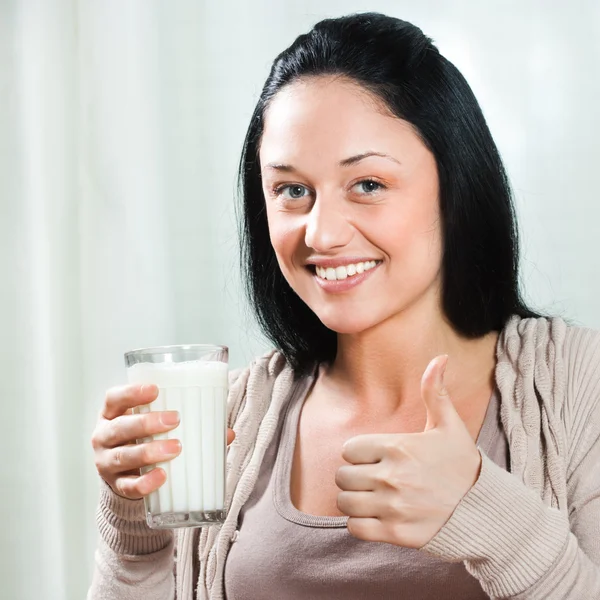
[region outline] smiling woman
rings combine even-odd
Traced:
[[[471,339],[502,328],[508,316],[539,317],[521,301],[518,279],[518,240],[511,193],[500,157],[475,97],[464,78],[419,29],[403,21],[370,15],[361,19],[329,20],[321,23],[307,36],[302,36],[276,60],[256,108],[247,135],[239,176],[244,198],[244,242],[246,278],[257,315],[267,334],[298,370],[310,369],[314,361],[332,361],[336,352],[340,332],[334,324],[340,310],[377,291],[374,286],[385,277],[402,296],[376,295],[376,319],[427,292],[439,295],[445,316],[457,331]],[[315,308],[319,292],[297,269],[293,278],[291,269],[308,261],[311,251],[317,258],[357,258],[383,261],[370,286]],[[296,232],[306,226],[306,248],[285,259],[278,244],[291,244],[292,231]],[[384,254],[392,250],[388,236],[396,248],[394,260]],[[284,241],[280,230],[288,231]],[[282,269],[274,268],[275,258]]]
[[[409,124],[389,112],[382,101],[378,107],[372,94],[350,79],[324,75],[299,80],[284,87],[272,100],[266,113],[259,154],[262,171],[262,181],[271,246],[285,281],[325,327],[342,335],[365,331],[431,296],[439,295],[442,242],[438,194],[438,182],[435,158]],[[349,280],[346,265],[354,266],[354,273]],[[317,272],[316,267],[326,269],[324,277]],[[368,302],[369,311],[359,309]],[[282,164],[289,165],[284,171],[277,166]],[[285,194],[297,188],[298,194]]]
[[[509,185],[500,157],[475,97],[462,75],[414,24],[370,12],[320,22],[276,58],[251,119],[239,168],[243,207],[242,249],[249,294],[259,321],[276,349],[232,377],[228,419],[237,436],[228,452],[227,517],[224,526],[172,534],[146,528],[140,496],[161,485],[150,473],[128,480],[132,495],[122,498],[109,483],[104,486],[98,515],[102,538],[90,598],[190,599],[410,598],[414,600],[506,598],[559,600],[600,597],[600,334],[568,325],[561,319],[540,316],[525,305],[519,291],[517,230]],[[118,449],[103,447],[103,431],[112,424],[105,417],[94,436],[100,466]],[[112,464],[111,483],[123,477],[122,465]],[[115,392],[106,401],[115,407]]]

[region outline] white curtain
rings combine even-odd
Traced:
[[[232,365],[241,365],[266,347],[248,313],[238,275],[236,226],[233,213],[236,169],[243,137],[255,101],[275,55],[320,18],[365,10],[377,10],[415,22],[437,41],[442,51],[462,69],[478,95],[514,182],[524,240],[524,270],[529,298],[539,307],[599,328],[600,256],[597,247],[600,213],[596,180],[600,153],[600,5],[594,0],[566,3],[505,1],[500,3],[391,0],[370,2],[245,0],[0,0],[0,334],[0,392],[2,401],[1,472],[0,597],[15,600],[73,600],[83,598],[90,580],[96,536],[94,516],[97,482],[89,440],[105,389],[124,381],[123,351],[144,345],[208,341],[230,345]]]

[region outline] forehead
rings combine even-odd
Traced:
[[[337,161],[347,156],[371,150],[392,153],[402,152],[420,141],[409,123],[391,114],[381,100],[360,85],[342,77],[320,76],[297,81],[285,87],[275,95],[265,113],[265,125],[260,147],[261,164],[273,161],[291,161],[333,158]]]

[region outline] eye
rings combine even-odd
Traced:
[[[283,194],[285,198],[294,200],[298,200],[303,198],[307,195],[308,189],[304,186],[297,184],[287,184],[277,188],[274,190],[277,195]]]
[[[359,182],[352,187],[359,188],[360,193],[367,194],[371,194],[385,188],[383,184],[371,179],[366,179]]]

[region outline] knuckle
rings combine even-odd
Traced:
[[[104,474],[107,471],[105,462],[98,453],[94,457],[94,462],[96,469],[100,475]]]
[[[356,535],[355,523],[354,519],[350,518],[349,518],[347,522],[347,528],[349,533],[354,536]]]
[[[388,479],[387,472],[382,469],[379,469],[373,474],[373,478],[376,484],[381,487],[387,487],[388,481]]]
[[[390,510],[390,514],[391,514],[397,519],[402,520],[405,514],[406,508],[405,504],[400,496],[395,496],[389,505]]]
[[[117,478],[114,483],[114,487],[116,492],[120,495],[125,497],[129,497],[129,486],[124,478]]]
[[[138,415],[138,421],[139,427],[143,437],[150,437],[165,428],[161,427],[160,414],[155,412],[150,412],[148,413]]]
[[[142,460],[144,463],[148,463],[153,457],[153,450],[151,446],[151,444],[143,444],[141,447],[140,452],[140,456]]]
[[[385,469],[379,469],[374,476],[376,483],[381,487],[396,490],[401,488],[402,484],[401,479],[396,469],[390,468]]]
[[[414,547],[412,546],[410,533],[407,529],[406,525],[403,523],[397,523],[391,526],[390,532],[391,536],[395,543],[407,547]]]
[[[104,438],[104,444],[109,447],[115,445],[117,441],[118,437],[118,422],[115,418],[115,420],[109,421],[105,429]]]
[[[139,478],[135,479],[137,480],[129,481],[127,485],[127,493],[128,497],[132,498],[141,498],[144,494],[140,491],[140,487]]]
[[[403,456],[403,452],[402,445],[397,440],[391,440],[385,443],[385,451],[388,456],[393,459],[398,459]]]
[[[137,386],[127,385],[123,385],[119,386],[115,386],[110,388],[106,391],[104,404],[106,409],[110,412],[116,411],[122,408],[124,403],[130,395],[131,396]]]
[[[346,466],[341,466],[337,471],[335,477],[335,482],[338,487],[343,488],[347,487],[351,479],[350,467]]]
[[[92,434],[90,440],[91,445],[94,450],[98,450],[102,446],[102,442],[98,429],[95,429]]]
[[[123,390],[123,386],[121,385],[114,385],[116,386],[112,386],[106,390],[106,398],[113,398],[120,395],[121,394]]]
[[[348,510],[352,509],[353,505],[355,504],[353,500],[354,497],[352,492],[342,491],[338,496],[338,501],[344,508],[344,509]]]
[[[108,389],[105,394],[105,398],[104,402],[106,407],[112,407],[118,400],[122,394],[123,388],[119,386],[115,386]]]
[[[360,519],[349,517],[347,524],[347,528],[350,534],[356,537],[364,537],[365,533],[362,528],[360,524]]]
[[[125,470],[126,464],[126,455],[125,448],[121,446],[114,448],[113,462],[117,470]]]
[[[144,465],[149,465],[155,463],[157,459],[157,451],[154,444],[148,443],[141,445],[140,456],[141,460]]]
[[[401,477],[396,473],[391,473],[387,478],[387,487],[392,490],[397,491],[402,490],[406,485],[406,479]]]
[[[343,443],[342,447],[342,459],[347,460],[352,456],[353,452],[354,445],[353,439],[348,440]]]

